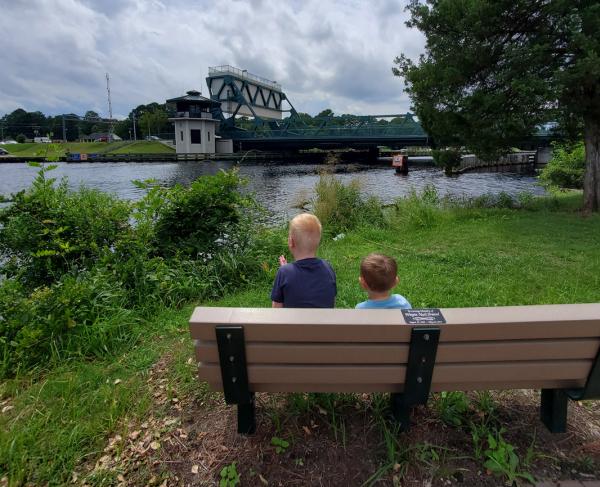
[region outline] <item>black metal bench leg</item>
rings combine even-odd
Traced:
[[[390,397],[390,403],[392,415],[394,420],[399,426],[401,432],[405,432],[409,431],[410,427],[410,412],[411,408],[407,404],[405,400],[404,394],[400,393],[392,393]]]
[[[542,389],[541,394],[541,407],[540,411],[541,415],[541,420],[551,433],[564,433],[566,430],[568,402],[568,397],[565,391],[560,389]]]
[[[256,431],[255,402],[255,394],[251,392],[251,400],[249,403],[241,404],[237,404],[238,433],[246,435],[254,434]]]

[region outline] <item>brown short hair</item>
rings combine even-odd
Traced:
[[[385,255],[376,253],[372,253],[362,259],[360,267],[360,274],[371,291],[378,292],[384,292],[390,290],[396,285],[397,269],[397,264],[395,259]]]
[[[289,226],[289,233],[292,237],[299,248],[305,251],[316,251],[320,243],[322,228],[319,219],[314,215],[307,213],[302,213],[292,219]]]

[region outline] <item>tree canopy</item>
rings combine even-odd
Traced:
[[[423,127],[442,146],[465,146],[482,155],[493,155],[518,144],[532,134],[540,124],[558,120],[562,134],[584,138],[586,149],[586,172],[584,184],[584,206],[587,211],[599,211],[600,200],[600,2],[592,0],[412,0],[407,7],[411,15],[408,26],[418,28],[426,37],[426,52],[415,62],[403,55],[395,59],[394,74],[403,77],[415,111]]]

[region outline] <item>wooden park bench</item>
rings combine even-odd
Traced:
[[[212,389],[224,392],[226,402],[238,406],[238,433],[252,434],[256,430],[254,392],[390,392],[392,413],[405,431],[409,425],[409,413],[412,406],[426,403],[430,392],[447,391],[541,389],[541,419],[551,432],[566,431],[567,400],[600,398],[600,303],[402,311],[398,310],[221,308],[197,307],[190,320],[191,335],[194,340],[200,379],[208,382]]]

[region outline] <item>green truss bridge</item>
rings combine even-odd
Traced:
[[[294,150],[314,148],[363,148],[374,149],[380,145],[396,149],[411,146],[430,146],[434,143],[411,113],[361,116],[347,115],[307,119],[296,111],[279,84],[231,66],[226,65],[209,68],[209,74],[206,80],[212,101],[217,102],[211,110],[213,118],[220,120],[220,136],[233,139],[236,150],[258,149],[263,150]],[[523,148],[547,145],[552,138],[548,131],[541,130],[536,134],[523,142]]]

